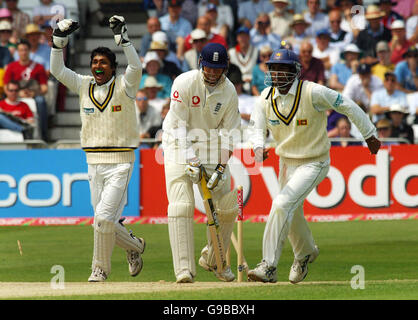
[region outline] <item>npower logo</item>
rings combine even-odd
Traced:
[[[66,207],[72,207],[72,184],[77,181],[88,180],[88,173],[65,173],[62,175],[62,179],[53,174],[44,173],[35,173],[22,176],[20,180],[17,181],[13,176],[5,174],[0,174],[0,184],[5,184],[7,185],[0,194],[0,208],[5,208],[12,207],[19,201],[24,205],[30,207],[51,207],[57,205],[62,199],[62,205]],[[49,194],[42,196],[42,199],[31,197],[29,194],[29,187],[31,183],[39,183],[40,181],[49,185],[45,190],[51,190]],[[5,192],[4,190],[9,190]]]

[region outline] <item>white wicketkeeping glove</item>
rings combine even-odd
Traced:
[[[73,19],[64,19],[57,23],[57,28],[54,29],[53,34],[53,46],[54,48],[61,49],[65,47],[68,43],[68,36],[79,28],[79,23],[76,21],[71,20]]]
[[[130,42],[129,38],[128,37],[126,23],[124,17],[115,15],[109,19],[110,27],[112,30],[114,34],[114,38],[117,46],[125,44]]]
[[[189,176],[192,182],[192,183],[196,184],[200,183],[202,176],[202,168],[200,160],[197,158],[190,160],[185,169],[186,174]]]
[[[207,188],[212,191],[215,192],[219,190],[222,187],[226,180],[226,175],[224,174],[225,170],[225,166],[218,164],[214,172],[211,177],[207,183]]]

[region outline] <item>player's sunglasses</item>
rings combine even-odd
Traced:
[[[139,97],[135,99],[138,101],[146,101],[149,99],[146,97]]]

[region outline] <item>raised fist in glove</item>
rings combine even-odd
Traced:
[[[202,176],[202,168],[200,160],[197,158],[190,160],[185,169],[186,174],[190,177],[191,181],[195,184],[200,183]]]
[[[225,166],[221,164],[218,164],[214,172],[211,177],[207,183],[207,188],[212,191],[216,192],[218,190],[222,187],[226,180],[225,170]]]
[[[115,15],[109,19],[110,27],[112,30],[114,34],[114,38],[117,46],[121,44],[129,43],[130,41],[128,37],[126,23],[124,17]]]
[[[61,49],[65,47],[68,43],[68,36],[79,28],[79,23],[70,19],[64,19],[57,23],[57,27],[54,29],[53,34],[53,46],[54,48]]]

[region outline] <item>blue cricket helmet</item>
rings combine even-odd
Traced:
[[[228,61],[229,60],[228,55],[226,48],[222,45],[218,43],[208,43],[202,50],[200,57],[202,66],[213,68],[228,68]]]
[[[272,64],[291,64],[293,65],[300,64],[298,56],[292,51],[288,49],[280,49],[275,51],[274,51],[270,57],[270,58],[266,63],[267,65]]]

